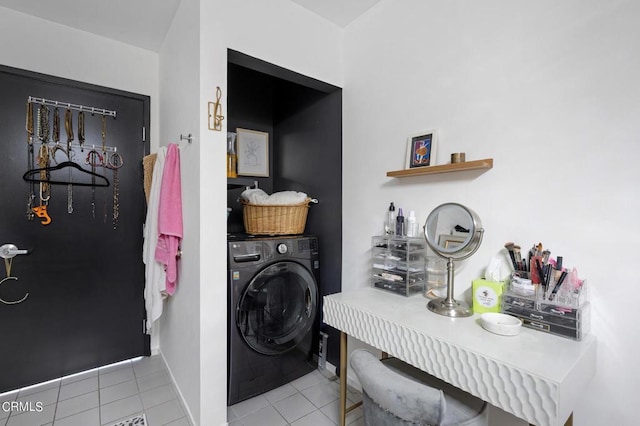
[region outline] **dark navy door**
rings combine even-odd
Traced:
[[[2,340],[0,347],[0,392],[13,389],[148,353],[148,341],[143,332],[144,306],[144,272],[142,260],[142,230],[145,208],[141,160],[148,150],[142,140],[143,128],[149,121],[149,98],[0,66],[0,150],[0,246],[10,244],[28,252],[0,262],[0,333]],[[73,154],[50,150],[49,165],[70,160],[84,169],[103,176],[110,182],[110,186],[51,185],[50,190],[23,180],[25,172],[39,166],[37,157],[43,144],[34,134],[35,161],[29,156],[27,106],[29,96],[116,111],[118,116],[106,120],[105,145],[117,148],[116,166],[120,169],[101,167],[98,155],[91,161],[90,149],[102,150],[103,130],[101,115],[83,112],[84,132],[78,128],[79,110],[71,111],[75,144],[84,135],[84,148],[75,148]],[[33,194],[35,206],[46,205],[46,216],[29,218],[27,214],[29,200]],[[62,144],[66,147],[65,108],[59,109]],[[53,108],[49,107],[49,140],[53,139]],[[70,169],[57,171],[56,179],[68,179]],[[38,126],[38,105],[33,105],[33,127]],[[84,183],[93,183],[93,176],[88,174]],[[79,183],[81,178],[74,174],[71,179]]]

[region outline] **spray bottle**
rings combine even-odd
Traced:
[[[385,225],[385,233],[388,235],[394,235],[396,226],[395,207],[393,202],[391,202],[389,207],[388,210],[387,217]]]
[[[396,218],[396,228],[395,232],[397,237],[400,237],[405,236],[406,231],[405,226],[405,220],[402,209],[401,207],[398,212],[398,216]]]

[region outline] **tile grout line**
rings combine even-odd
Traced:
[[[102,425],[102,412],[101,393],[100,374],[100,370],[98,370],[98,374],[97,378],[98,384],[98,417],[99,425]]]
[[[319,382],[307,387],[303,389],[300,389],[293,386],[296,391],[297,392],[277,401],[272,402],[267,399],[269,406],[275,410],[284,420],[288,426],[303,418],[316,412],[318,412],[329,419],[332,423],[334,422],[322,412],[322,409],[331,404],[335,401],[335,399],[319,407],[304,394],[303,391],[310,389],[314,387],[332,383],[334,380],[325,377],[326,382]],[[296,395],[297,394],[301,395],[304,399],[310,403],[313,408],[313,410],[290,422],[287,419],[284,415],[275,405],[278,402]],[[231,408],[238,418],[233,421],[240,420],[244,417],[251,415],[260,410],[258,409],[239,417],[237,412],[231,405]]]
[[[133,372],[136,388],[138,392],[137,394],[139,397],[142,410],[143,415],[144,413],[145,423],[146,421],[146,410],[143,403],[141,395],[142,394],[138,380],[138,373],[137,375],[136,370],[134,367],[132,362],[132,366]]]
[[[94,407],[84,406],[78,411],[71,413],[60,419],[56,419],[57,415],[63,411],[59,410],[59,404],[74,398],[85,396],[90,394],[95,391],[92,390],[61,400],[63,383],[62,378],[56,380],[56,384],[48,390],[56,392],[52,404],[46,405],[48,406],[55,404],[52,408],[53,418],[45,424],[53,424],[57,421],[78,415],[94,409]],[[135,385],[136,394],[130,396],[136,396],[140,401],[142,411],[138,412],[146,417],[146,409],[142,403],[142,389],[138,381],[139,378],[150,377],[156,374],[161,375],[166,372],[166,366],[162,365],[163,368],[144,368],[138,372],[133,368],[133,364],[130,360],[125,368],[131,368],[133,373],[132,379],[136,380]],[[182,416],[171,421],[179,420],[184,417],[190,423],[176,389],[175,383],[171,379],[168,383],[157,385],[145,391],[150,392],[169,385],[170,390],[175,394],[175,398],[156,404],[148,408],[153,408],[173,401],[177,402],[181,410]],[[101,386],[106,376],[110,372],[104,372],[98,367],[96,378],[97,384],[98,418],[100,426],[106,426],[112,423],[103,424],[102,409],[104,401],[101,395]],[[6,418],[0,420],[0,426],[7,426],[11,418],[23,413],[10,412]],[[16,391],[16,394],[13,400],[17,400],[21,393],[26,388],[21,388]],[[78,381],[74,381],[66,384],[70,386]],[[25,398],[29,398],[31,394],[25,396]],[[120,398],[112,402],[114,402],[125,398]],[[88,380],[88,377],[81,380]],[[117,386],[117,384],[111,386]]]
[[[100,386],[100,370],[98,370],[98,424],[102,425],[102,397],[100,396],[102,389]]]
[[[59,402],[60,402],[59,398],[60,398],[62,383],[62,378],[60,378],[59,381],[58,391],[57,393],[53,416],[54,417],[51,420],[52,425],[55,421],[57,411]]]
[[[326,407],[334,403],[336,399],[328,402],[319,407],[310,399],[303,392],[316,386],[323,386],[327,384],[335,383],[339,380],[337,376],[327,377],[325,374],[324,378],[325,380],[306,387],[303,390],[293,386],[296,392],[295,393],[277,401],[272,402],[267,399],[268,405],[263,408],[271,407],[283,418],[286,425],[290,426],[301,419],[318,412],[329,420],[332,424],[336,424],[332,418],[323,412]],[[289,422],[284,416],[281,411],[276,408],[275,404],[282,400],[296,395],[296,393],[299,394],[309,402],[314,408],[312,411],[293,421],[294,422]],[[258,409],[238,417],[238,413],[232,405],[230,407],[237,418],[230,423],[241,421],[241,419],[253,414],[261,409]],[[357,422],[362,417],[361,415],[352,418],[350,424]],[[349,391],[355,393],[359,393],[354,389],[349,386]]]

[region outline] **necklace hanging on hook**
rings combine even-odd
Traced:
[[[33,109],[33,105],[31,102],[27,102],[26,107],[26,121],[25,126],[27,134],[27,170],[35,169],[35,157],[33,143],[34,130]],[[30,181],[28,192],[27,207],[26,212],[27,220],[32,221],[36,218],[32,210],[35,205],[35,183]]]
[[[118,226],[119,220],[119,182],[118,171],[123,165],[123,157],[116,151],[114,151],[105,162],[106,162],[106,167],[112,169],[113,173],[113,214],[112,212],[113,229],[116,230]]]
[[[72,143],[74,139],[73,126],[73,118],[71,109],[67,108],[65,111],[65,129],[67,137],[67,152],[70,153],[72,149]]]
[[[85,129],[84,112],[81,110],[78,114],[78,142],[80,146],[81,152],[84,152],[85,134]]]

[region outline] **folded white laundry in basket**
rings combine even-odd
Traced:
[[[265,192],[261,189],[248,189],[243,191],[240,197],[244,200],[251,204],[260,205],[293,205],[305,202],[308,198],[306,193],[294,191],[282,191],[274,193],[270,195]]]

